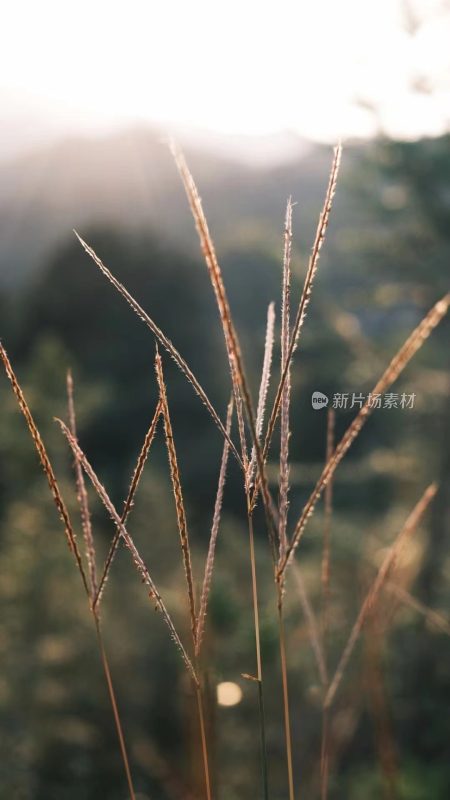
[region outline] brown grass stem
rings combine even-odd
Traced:
[[[44,444],[3,346],[0,342],[0,356],[4,364],[7,375],[11,382],[16,399],[23,414],[37,451],[57,509],[62,520],[70,549],[74,555],[86,594],[91,601],[91,609],[95,625],[98,643],[112,708],[131,800],[136,800],[120,717],[113,687],[109,665],[102,637],[99,620],[94,610],[92,601],[95,582],[95,551],[90,520],[87,495],[83,479],[76,471],[78,496],[82,517],[83,526],[90,570],[90,584],[87,580],[70,518],[62,496]],[[76,433],[76,422],[73,398],[73,382],[69,372],[67,380],[70,425]],[[74,453],[75,464],[81,465],[78,455]],[[74,435],[73,440],[77,441]]]
[[[271,499],[264,459],[258,439],[256,420],[248,382],[246,375],[240,343],[232,318],[230,307],[214,245],[203,209],[199,193],[192,175],[181,152],[172,144],[171,149],[179,171],[188,199],[215,296],[222,326],[236,401],[241,395],[244,406],[251,434],[262,491],[262,495],[269,537],[273,548],[275,543],[277,533],[275,521],[273,517]],[[243,452],[242,461],[246,457]]]
[[[270,381],[274,339],[275,313],[275,307],[273,301],[268,306],[266,329],[263,364],[258,399],[256,425],[258,440],[261,441],[267,397]],[[250,488],[254,478],[256,463],[256,453],[253,446],[247,482]]]
[[[443,633],[450,636],[450,620],[440,613],[430,608],[412,595],[407,590],[391,581],[387,581],[386,585],[386,589],[396,597],[403,604],[414,610],[423,616],[428,624]]]
[[[325,487],[334,474],[337,467],[366,422],[373,410],[370,397],[385,392],[398,377],[435,328],[446,314],[450,303],[450,294],[448,294],[437,302],[414,330],[396,354],[368,397],[365,403],[346,431],[324,468],[308,500],[305,505],[295,528],[288,550],[279,567],[279,576],[281,577],[294,555],[296,549],[302,536],[307,522],[314,510],[315,506]]]
[[[290,365],[288,365],[286,377],[281,395],[281,419],[279,473],[279,519],[278,523],[279,555],[280,560],[285,553],[288,545],[287,536],[287,523],[289,502],[288,498],[289,490],[289,452],[290,422],[289,418],[291,390]],[[281,374],[283,374],[287,361],[290,337],[290,301],[291,277],[292,227],[292,201],[289,197],[286,210],[284,239],[282,294],[281,341]]]
[[[263,683],[260,632],[258,592],[257,583],[256,564],[253,523],[253,518],[249,511],[248,518],[250,563],[251,567],[252,595],[254,619],[255,640],[257,675],[259,708],[261,757],[263,792],[264,800],[269,800],[268,775],[268,767],[266,734]]]
[[[118,513],[88,460],[65,424],[61,420],[57,420],[75,456],[79,458],[81,464],[99,497],[115,524],[119,529],[122,537],[131,554],[133,562],[143,583],[148,587],[150,600],[154,602],[156,607],[160,612],[169,630],[172,639],[178,650],[189,673],[197,685],[198,683],[197,674],[181,640],[159,592],[146,566],[137,549],[131,536],[122,522]]]
[[[320,252],[324,241],[336,188],[342,152],[342,148],[340,144],[335,148],[324,204],[321,212],[313,246],[299,304],[296,315],[284,366],[280,379],[268,424],[262,454],[264,462],[267,458],[275,426],[280,409],[284,388],[288,375],[292,358],[295,351],[306,314],[306,310],[310,300],[314,280],[317,270]],[[253,506],[259,488],[256,484],[252,501]]]
[[[169,339],[144,310],[121,283],[115,277],[97,255],[93,249],[84,241],[75,229],[74,232],[85,251],[109,281],[124,298],[137,315],[149,328],[173,359],[207,409],[211,417],[223,436],[227,438],[225,427],[211,403],[205,391],[185,361]],[[243,469],[242,461],[231,438],[229,442],[229,446]]]
[[[373,610],[388,577],[392,572],[402,549],[415,530],[427,508],[437,493],[437,485],[433,483],[425,491],[411,512],[382,563],[374,580],[364,600],[352,630],[326,694],[324,704],[326,708],[330,708],[356,643],[367,619],[369,613]]]
[[[0,357],[3,363],[7,376],[10,381],[20,409],[24,417],[36,449],[56,507],[63,524],[69,548],[72,552],[88,598],[90,597],[90,591],[76,537],[67,508],[64,501],[54,472],[44,444],[19,383],[3,346],[0,341]]]
[[[121,522],[125,524],[133,506],[135,497],[156,431],[157,425],[161,411],[161,401],[159,400],[157,404],[155,412],[145,436],[144,440],[132,477],[127,497],[125,501],[121,517]],[[94,599],[94,608],[97,607],[101,599],[111,567],[121,536],[120,529],[116,528],[104,566],[97,592]]]
[[[229,452],[228,440],[225,440],[223,450],[220,469],[215,503],[209,543],[208,552],[205,565],[205,569],[196,628],[195,647],[195,651],[196,657],[199,657],[204,634],[207,609],[212,580],[216,546],[220,523],[222,506]],[[231,428],[233,409],[233,397],[228,404],[226,429],[229,433]]]
[[[325,503],[324,517],[323,543],[321,573],[322,593],[322,642],[325,667],[328,671],[327,645],[330,614],[330,570],[332,502],[333,496],[333,481],[331,477],[326,486],[324,499]],[[321,800],[327,800],[328,796],[329,776],[329,757],[330,735],[329,712],[324,704],[322,709],[321,760],[320,766],[321,786]],[[329,407],[327,415],[326,447],[325,464],[331,459],[334,447],[335,410]],[[323,684],[327,689],[327,681]]]
[[[297,587],[302,608],[307,625],[311,648],[315,658],[321,683],[325,688],[327,684],[327,668],[323,648],[323,644],[320,637],[320,631],[316,616],[307,592],[302,574],[298,565],[293,563],[293,574]]]
[[[193,644],[195,649],[196,643],[197,623],[194,586],[188,528],[179,467],[166,390],[161,357],[157,349],[155,360],[155,367],[164,424],[166,444],[176,511],[178,529],[183,560],[185,574]]]
[[[283,609],[283,590],[281,585],[278,581],[277,585],[278,597],[278,621],[281,669],[283,697],[283,706],[285,737],[286,753],[286,760],[288,776],[288,780],[289,800],[294,800],[294,782],[293,771],[292,748],[292,741],[289,704],[288,677],[287,668],[285,632]]]
[[[331,564],[330,560],[331,552],[331,531],[333,488],[333,480],[332,476],[325,487],[324,498],[325,503],[324,514],[323,544],[321,573],[322,595],[322,636],[324,647],[324,654],[326,659],[326,640],[329,626],[330,604],[330,580]],[[329,462],[332,456],[334,449],[335,410],[333,408],[329,408],[327,416],[326,453],[325,464]]]
[[[205,782],[205,791],[207,800],[211,800],[212,797],[208,753],[204,707],[203,698],[203,693],[199,684],[196,684],[195,688],[197,700],[199,719],[201,740],[203,761]]]
[[[90,593],[93,609],[95,605],[95,598],[97,591],[96,556],[88,499],[84,478],[83,471],[78,460],[74,458],[74,465],[77,496],[80,512],[82,528],[85,544],[85,550],[90,582]],[[68,369],[66,381],[68,404],[68,409],[69,427],[74,438],[77,439],[77,429],[74,399],[74,387],[72,373]]]
[[[119,711],[108,659],[103,639],[100,623],[98,616],[94,613],[94,617],[97,637],[101,658],[111,704],[123,762],[131,800],[136,799],[127,750]]]

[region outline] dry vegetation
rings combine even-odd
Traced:
[[[287,572],[292,566],[310,631],[312,645],[322,682],[322,746],[319,752],[322,800],[328,798],[329,746],[329,716],[356,641],[384,591],[393,592],[399,601],[409,604],[445,628],[448,623],[395,585],[393,578],[400,553],[419,524],[438,487],[433,483],[424,491],[384,559],[362,605],[337,665],[333,669],[326,654],[330,620],[330,567],[333,474],[374,409],[366,401],[337,445],[334,440],[334,413],[329,411],[326,464],[298,519],[289,527],[289,451],[291,395],[290,372],[293,358],[298,347],[336,189],[341,153],[340,146],[335,150],[328,187],[299,303],[291,314],[292,201],[288,200],[285,223],[280,336],[280,365],[272,364],[275,329],[275,305],[268,308],[265,350],[258,401],[254,406],[238,334],[233,322],[223,278],[197,188],[181,153],[173,147],[174,156],[188,197],[217,304],[229,365],[231,393],[226,420],[222,420],[182,355],[121,283],[115,278],[90,246],[77,236],[89,256],[147,326],[161,347],[172,357],[205,406],[224,441],[209,543],[199,603],[196,596],[187,520],[176,448],[170,417],[170,398],[164,378],[162,357],[156,348],[155,366],[159,400],[139,455],[122,512],[116,509],[77,440],[73,382],[68,374],[68,424],[58,421],[72,451],[85,552],[84,558],[45,447],[3,345],[0,354],[9,380],[32,436],[86,594],[99,646],[131,799],[135,797],[132,774],[102,635],[101,602],[121,538],[128,549],[140,579],[148,591],[150,611],[157,607],[192,681],[198,704],[200,742],[204,771],[204,796],[210,800],[214,795],[209,763],[204,687],[207,668],[202,651],[217,540],[229,457],[236,458],[241,472],[247,512],[255,639],[255,674],[244,676],[258,686],[263,797],[270,798],[266,747],[263,670],[259,624],[258,585],[254,540],[254,513],[259,497],[263,505],[268,539],[268,558],[272,558],[274,583],[276,590],[286,754],[286,774],[289,800],[299,796],[301,785],[295,786],[292,750],[297,746],[291,735],[285,629],[283,614]],[[158,425],[164,430],[186,583],[186,610],[191,626],[191,644],[183,643],[164,601],[126,525]],[[325,493],[325,525],[321,574],[323,601],[321,619],[316,618],[294,559],[309,520],[322,494]],[[389,388],[446,313],[450,299],[448,295],[436,303],[400,349],[372,390],[379,394]],[[114,523],[115,531],[103,569],[99,570],[84,475],[86,475]],[[267,476],[267,462],[278,421],[280,433],[278,496],[274,496]],[[268,413],[266,408],[270,379],[278,376],[274,400]],[[231,433],[236,419],[237,439]]]

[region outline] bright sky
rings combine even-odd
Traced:
[[[358,107],[357,99],[376,106],[385,131],[397,137],[440,133],[450,126],[450,3],[446,0],[410,0],[409,5],[418,14],[425,13],[424,24],[411,36],[406,29],[403,0],[177,0],[126,0],[79,0],[73,2],[58,0],[11,0],[3,6],[0,40],[0,91],[6,97],[42,102],[54,116],[71,120],[74,126],[92,128],[134,120],[195,126],[225,133],[269,133],[287,128],[316,139],[332,140],[342,135],[370,135],[374,130],[374,117],[366,107]],[[430,92],[411,90],[415,81]]]

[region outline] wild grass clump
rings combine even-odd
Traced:
[[[113,571],[115,555],[122,539],[149,597],[149,607],[158,611],[190,677],[197,700],[205,798],[214,797],[207,719],[205,683],[208,666],[204,657],[203,644],[208,625],[208,611],[230,454],[236,461],[240,471],[248,534],[255,651],[255,674],[244,676],[257,686],[261,751],[262,791],[264,798],[279,797],[282,789],[270,785],[270,767],[266,741],[266,719],[260,623],[258,571],[255,554],[255,511],[259,497],[263,507],[268,540],[267,553],[272,562],[282,684],[287,789],[289,800],[299,796],[303,788],[295,773],[293,754],[299,745],[293,740],[289,695],[288,642],[284,618],[288,571],[291,567],[308,626],[311,644],[321,681],[322,741],[319,754],[321,800],[328,797],[329,770],[330,712],[358,638],[384,591],[389,591],[431,619],[448,634],[448,623],[397,586],[393,578],[400,556],[439,488],[433,483],[426,488],[385,557],[359,611],[335,669],[329,664],[328,641],[332,619],[330,592],[332,505],[332,485],[337,468],[375,409],[367,400],[336,444],[334,411],[328,414],[326,458],[322,472],[296,520],[289,524],[290,468],[289,446],[292,396],[291,367],[299,345],[335,195],[341,158],[341,146],[335,149],[328,185],[300,297],[293,297],[291,279],[293,201],[288,200],[285,217],[281,295],[280,363],[274,367],[274,345],[276,330],[275,303],[269,304],[264,352],[258,400],[254,403],[239,337],[233,321],[223,276],[196,184],[179,149],[171,147],[193,215],[215,299],[226,348],[230,378],[230,400],[223,420],[180,352],[86,242],[76,234],[85,252],[148,328],[159,344],[171,356],[206,408],[224,443],[217,475],[217,489],[202,582],[198,584],[194,573],[182,479],[170,411],[170,390],[165,383],[163,359],[156,346],[155,371],[158,400],[136,462],[122,512],[118,511],[78,441],[73,382],[70,372],[67,379],[68,422],[57,420],[72,452],[85,554],[84,559],[50,459],[5,349],[0,343],[0,356],[31,435],[86,594],[95,629],[113,713],[130,797],[135,798],[132,772],[102,633],[101,612],[103,596]],[[191,634],[189,643],[184,642],[151,573],[129,531],[128,520],[158,427],[165,439],[186,587],[185,596]],[[320,618],[310,601],[295,556],[310,519],[323,493],[326,499],[321,573],[322,605]],[[435,304],[395,355],[375,385],[372,394],[384,393],[394,382],[448,311],[450,294]],[[114,531],[105,563],[99,570],[85,478],[89,481],[112,520]],[[267,475],[268,460],[279,420],[278,496],[274,495]],[[266,409],[271,381],[275,381],[274,398],[269,414]],[[232,431],[236,422],[237,436]]]

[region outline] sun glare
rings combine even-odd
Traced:
[[[448,125],[450,113],[450,47],[450,13],[434,0],[412,3],[418,15],[427,7],[427,22],[413,35],[406,31],[402,0],[349,0],[303,3],[293,0],[212,3],[208,0],[155,2],[132,0],[126,4],[87,0],[69,4],[45,0],[35,4],[17,1],[4,12],[0,60],[3,91],[40,98],[56,114],[84,128],[137,120],[172,125],[186,125],[230,133],[269,133],[286,128],[315,139],[329,140],[341,136],[367,136],[381,123],[390,134],[408,136],[439,133]],[[422,81],[420,92],[412,90]]]

